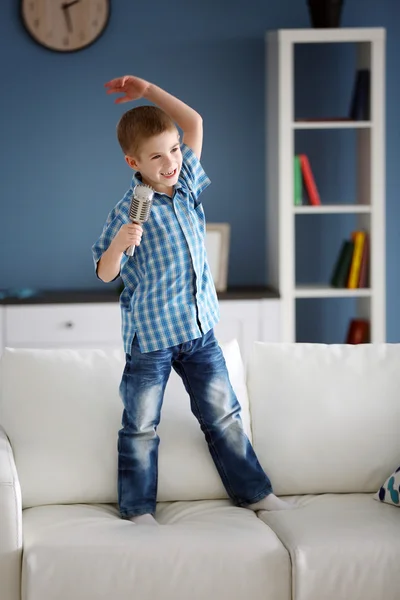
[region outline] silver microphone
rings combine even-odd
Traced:
[[[129,218],[132,223],[141,224],[147,221],[149,217],[153,201],[154,189],[148,185],[142,184],[137,184],[134,189],[129,211]],[[133,256],[135,248],[133,244],[127,249],[126,254],[129,256]]]

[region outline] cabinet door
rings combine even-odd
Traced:
[[[281,304],[281,299],[262,299],[260,309],[261,315],[260,319],[261,323],[261,341],[275,343],[281,342],[282,340]]]
[[[254,341],[261,339],[260,306],[260,300],[222,300],[220,303],[220,321],[215,328],[215,334],[219,342],[222,343],[237,339],[244,364],[246,363],[253,346]]]

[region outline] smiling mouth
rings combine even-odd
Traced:
[[[162,176],[166,178],[172,178],[176,173],[177,169],[175,169],[167,173],[161,173]]]

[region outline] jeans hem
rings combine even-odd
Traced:
[[[136,516],[140,516],[146,514],[150,514],[154,516],[156,511],[152,508],[147,508],[143,507],[143,508],[126,512],[120,512],[121,519],[128,520],[131,518]]]
[[[272,493],[273,493],[273,491],[271,487],[266,490],[260,493],[252,499],[244,502],[240,502],[239,506],[244,507],[254,504],[262,500]]]

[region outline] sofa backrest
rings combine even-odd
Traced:
[[[257,342],[249,359],[247,383],[252,421],[253,444],[262,465],[269,475],[276,493],[282,495],[359,492],[363,493],[376,492],[390,474],[398,467],[400,459],[400,344],[354,345],[288,344],[269,344]]]
[[[117,503],[117,434],[121,426],[122,406],[118,391],[125,360],[123,351],[115,349],[90,350],[82,349],[6,349],[0,361],[0,422],[9,437],[13,450],[22,491],[23,507],[62,503]],[[189,398],[178,375],[172,370],[165,394],[161,422],[158,431],[160,437],[158,501],[168,501],[227,498],[227,496],[213,463],[198,423],[190,410]],[[222,346],[233,387],[242,406],[242,417],[246,431],[250,437],[250,421],[245,376],[238,343],[233,341]]]

